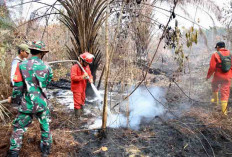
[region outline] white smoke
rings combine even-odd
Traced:
[[[154,99],[145,87],[141,86],[129,97],[129,101],[126,101],[120,104],[120,114],[112,111],[112,113],[108,107],[107,114],[108,112],[107,122],[107,126],[112,128],[125,127],[129,127],[136,130],[139,129],[141,123],[148,122],[154,118],[156,116],[162,115],[164,113],[164,109],[162,105]],[[71,91],[67,90],[54,90],[55,95],[50,95],[51,98],[55,96],[56,99],[62,104],[63,104],[69,108],[72,109],[74,108],[73,101],[73,95]],[[92,128],[99,128],[102,126],[102,107],[103,109],[102,103],[100,106],[96,106],[97,110],[101,110],[101,115],[99,115],[100,116],[96,118],[96,114],[98,115],[97,111],[95,115],[93,111],[90,107],[90,109],[86,108],[85,110],[85,114],[90,114],[90,113],[94,115],[94,119],[89,119],[89,123],[94,123],[87,127]],[[156,99],[163,103],[166,103],[165,96],[166,92],[164,88],[158,87],[153,87],[155,86],[151,87],[148,87],[149,90]],[[94,102],[98,100],[102,100],[101,96],[100,95],[104,93],[104,91],[100,91],[95,99],[88,100],[88,102]],[[129,104],[129,120],[126,116],[126,112],[127,104]],[[113,94],[109,97],[115,98],[114,97],[118,95]],[[118,112],[119,108],[116,109]]]
[[[139,87],[129,98],[129,109],[130,113],[129,118],[129,127],[133,129],[138,130],[142,119],[144,123],[145,122],[151,120],[156,116],[160,115],[164,113],[164,109],[162,105],[153,98],[152,95],[161,102],[164,103],[166,102],[165,98],[164,98],[166,93],[164,89],[160,87],[148,87],[149,91],[153,94],[151,95],[145,87]],[[113,114],[108,108],[107,126],[112,128],[125,127],[127,126],[127,117],[123,114],[122,113],[118,114]],[[93,124],[88,127],[91,128],[97,128],[101,127],[102,123],[102,120],[100,116]],[[124,112],[126,111],[126,101],[120,108],[121,111]]]

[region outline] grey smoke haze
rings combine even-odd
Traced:
[[[163,106],[156,101],[154,99],[150,94],[145,87],[139,87],[129,98],[129,108],[130,112],[129,119],[129,127],[133,129],[138,130],[142,119],[144,120],[142,121],[148,121],[155,117],[164,113],[164,109]],[[113,114],[108,108],[108,113],[107,126],[112,128],[125,127],[127,126],[127,119],[125,115],[123,114]],[[157,87],[148,87],[148,88],[155,98],[164,103],[166,102],[165,97],[166,92],[163,88]],[[99,118],[95,120],[94,124],[89,127],[91,128],[97,128],[101,127],[102,123],[102,120],[100,116]],[[122,111],[126,111],[126,101],[125,103],[121,105],[121,107]]]

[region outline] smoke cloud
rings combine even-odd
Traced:
[[[138,130],[140,125],[141,121],[146,122],[150,121],[151,120],[156,116],[162,115],[164,113],[164,109],[162,105],[154,99],[145,87],[139,87],[129,98],[129,112],[130,110],[129,119],[129,123],[128,125],[131,129]],[[125,127],[127,126],[127,117],[125,116],[126,108],[126,102],[120,106],[120,110],[123,112],[119,114],[117,114],[112,113],[108,108],[107,126],[112,128]],[[164,88],[158,87],[148,87],[149,90],[156,99],[163,103],[166,103],[165,96],[166,92]],[[90,125],[89,128],[97,128],[101,127],[102,123],[102,121],[101,117],[100,117],[95,120],[94,124]]]

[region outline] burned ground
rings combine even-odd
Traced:
[[[183,92],[178,90],[179,87],[172,83],[167,95],[168,104],[166,113],[160,117],[156,117],[150,121],[144,121],[140,126],[138,131],[124,128],[112,129],[107,129],[107,138],[99,139],[97,130],[82,132],[75,132],[75,139],[83,144],[75,155],[76,156],[153,156],[168,157],[166,156],[175,157],[190,157],[219,156],[228,157],[232,155],[232,141],[231,137],[232,125],[232,120],[231,116],[223,117],[220,112],[220,106],[215,106],[207,102],[206,99],[202,99],[202,102],[191,100],[186,96],[184,96]],[[109,150],[105,152],[100,149],[106,146]],[[204,93],[198,97],[204,97]],[[177,104],[181,104],[182,106],[177,106]],[[211,94],[207,93],[208,97]]]
[[[156,117],[148,121],[142,119],[139,130],[134,130],[127,128],[107,128],[107,138],[102,138],[98,129],[90,129],[86,128],[86,123],[92,114],[85,115],[85,120],[78,120],[73,117],[73,111],[66,108],[53,99],[51,108],[52,116],[51,128],[53,136],[53,143],[51,156],[79,156],[83,157],[92,156],[137,156],[176,157],[200,157],[214,156],[227,157],[232,156],[232,123],[231,110],[226,118],[220,115],[220,106],[215,106],[207,102],[210,97],[210,91],[209,87],[210,83],[203,83],[199,82],[200,78],[193,80],[194,84],[191,89],[191,93],[188,92],[187,88],[182,88],[187,86],[190,82],[177,80],[173,82],[163,76],[156,76],[156,78],[160,78],[156,85],[163,86],[164,84],[167,88],[167,91],[165,107],[166,111],[162,116]],[[39,123],[35,119],[24,136],[23,145],[20,155],[25,157],[30,156],[40,156],[39,146],[40,138]],[[6,124],[1,124],[0,131],[1,140],[0,141],[0,156],[4,157],[9,147],[9,139],[12,131],[11,122],[18,112],[10,106],[6,106],[12,113]],[[203,88],[202,84],[207,85],[207,88]]]

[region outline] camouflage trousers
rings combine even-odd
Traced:
[[[22,145],[22,141],[24,132],[26,132],[27,128],[31,123],[33,119],[33,115],[38,119],[40,123],[41,133],[41,143],[44,145],[48,145],[49,147],[52,143],[52,136],[51,136],[49,124],[50,120],[50,112],[48,108],[46,111],[40,112],[34,114],[30,113],[25,113],[19,112],[19,113],[13,122],[13,131],[12,135],[10,139],[10,150],[14,150],[19,151]]]

